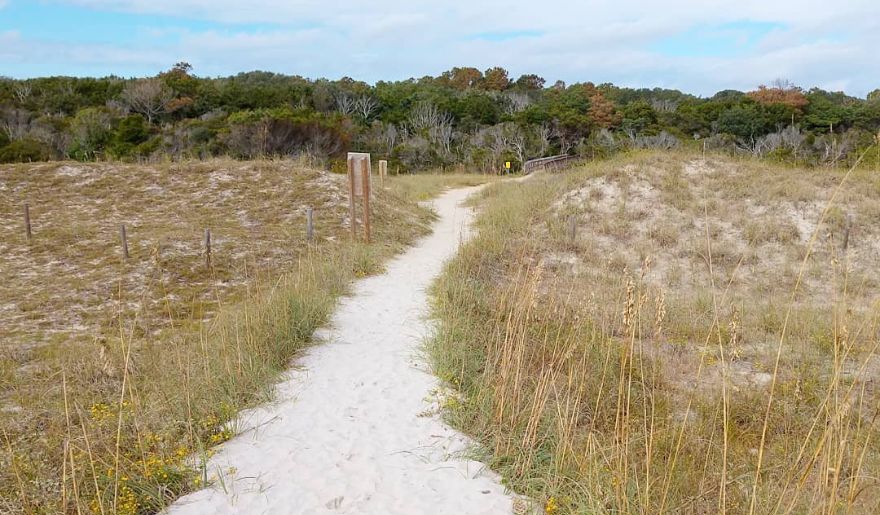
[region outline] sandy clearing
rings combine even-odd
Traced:
[[[319,332],[325,342],[307,352],[277,387],[277,402],[242,414],[242,432],[221,447],[209,464],[209,474],[221,477],[213,487],[185,496],[169,509],[170,514],[236,513],[255,514],[334,513],[357,514],[499,514],[512,512],[513,502],[496,476],[481,463],[460,456],[472,444],[465,436],[446,426],[436,414],[436,391],[439,384],[418,354],[431,325],[426,319],[428,300],[426,290],[466,234],[472,211],[459,204],[478,188],[451,190],[432,203],[440,216],[432,234],[389,264],[386,273],[357,282],[351,296],[342,300],[333,317],[330,328]]]

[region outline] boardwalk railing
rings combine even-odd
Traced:
[[[563,154],[565,155],[560,155],[534,159],[525,162],[523,166],[523,174],[529,174],[538,170],[549,170],[554,171],[569,167],[575,163],[576,157]]]

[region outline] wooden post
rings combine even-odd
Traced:
[[[363,196],[363,211],[364,233],[364,238],[366,243],[370,243],[371,239],[371,225],[370,221],[371,209],[370,205],[371,193],[370,177],[371,173],[370,167],[370,163],[368,159],[361,159],[360,163],[361,167],[362,192]]]
[[[26,237],[27,241],[31,241],[32,237],[32,232],[30,216],[29,205],[28,203],[24,203],[24,217],[26,233]]]
[[[314,240],[314,230],[313,211],[313,207],[308,207],[306,215],[307,215],[306,233],[307,239],[310,242]]]
[[[366,169],[367,180],[369,183],[369,188],[363,188],[366,195],[366,189],[369,189],[370,198],[372,198],[372,173],[371,154],[367,153],[363,153],[366,161],[366,166],[365,171]]]
[[[574,243],[576,236],[576,218],[573,214],[568,217],[568,234],[570,242]]]
[[[126,228],[125,224],[120,224],[120,235],[122,247],[122,251],[123,261],[127,260],[129,257],[129,250],[127,240],[127,235]]]
[[[210,229],[205,229],[205,249],[206,267],[210,269],[211,267],[211,233]]]
[[[353,239],[357,239],[357,224],[356,215],[355,192],[355,166],[359,165],[356,156],[349,152],[347,159],[349,190],[349,209],[351,233]]]
[[[379,160],[379,169],[380,187],[384,189],[385,186],[384,181],[387,174],[387,160]]]

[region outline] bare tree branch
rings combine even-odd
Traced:
[[[371,115],[375,112],[378,107],[378,102],[373,98],[365,95],[358,98],[354,103],[354,110],[366,121],[368,121]]]
[[[173,99],[173,93],[164,84],[161,80],[154,78],[142,79],[130,83],[123,89],[121,97],[122,101],[132,111],[143,115],[151,125],[154,118],[166,112],[168,103]]]
[[[416,131],[434,128],[444,124],[452,124],[453,120],[452,116],[448,113],[441,111],[433,104],[429,102],[423,102],[416,105],[411,112],[409,120],[409,124],[412,129]]]
[[[0,128],[7,136],[12,141],[23,139],[28,132],[30,125],[30,113],[26,110],[15,108],[6,109],[0,110]]]
[[[348,116],[354,113],[356,109],[356,100],[345,92],[335,94],[334,99],[337,111],[346,116]]]
[[[24,103],[30,96],[32,92],[32,88],[30,84],[24,83],[17,86],[14,91],[15,96],[20,103]]]

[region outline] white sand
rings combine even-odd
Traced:
[[[494,473],[480,463],[460,457],[472,442],[444,424],[433,411],[437,402],[430,399],[438,384],[419,354],[431,326],[425,319],[428,308],[427,288],[460,243],[472,213],[459,205],[475,188],[452,190],[433,202],[440,217],[433,234],[388,265],[386,273],[357,282],[352,297],[344,298],[335,312],[330,329],[320,331],[326,342],[311,349],[277,388],[277,403],[242,414],[243,432],[223,445],[209,464],[209,474],[222,476],[214,487],[183,497],[168,512],[175,515],[218,513],[264,514],[324,513],[369,514],[499,514],[512,512],[512,501]]]

